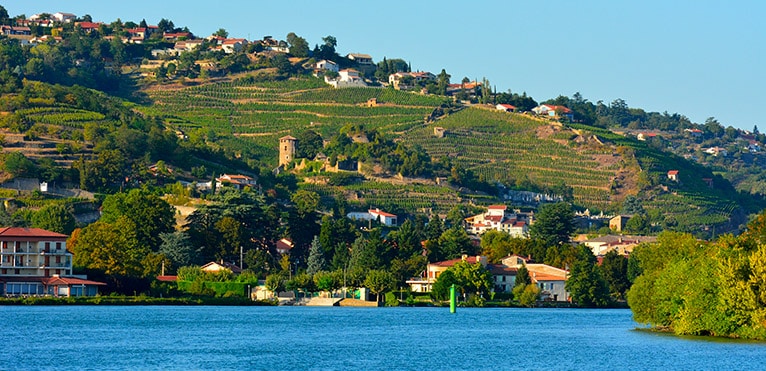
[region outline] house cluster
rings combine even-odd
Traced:
[[[627,257],[632,253],[635,247],[642,243],[653,243],[657,242],[657,236],[651,236],[606,235],[577,242],[588,247],[597,258],[600,263],[604,256],[611,251],[615,251],[620,255]]]
[[[519,267],[526,266],[532,283],[539,287],[541,300],[550,301],[569,301],[570,295],[565,289],[565,285],[569,272],[546,264],[532,263],[528,259],[515,255],[511,255],[501,260],[501,264],[489,264],[486,256],[470,256],[464,255],[459,259],[455,259],[428,264],[424,277],[413,278],[407,281],[412,291],[417,292],[430,292],[439,275],[459,262],[464,261],[470,264],[480,264],[491,273],[495,292],[503,292],[508,293],[512,291],[515,283]]]
[[[351,212],[347,214],[347,217],[353,220],[378,221],[383,225],[391,227],[398,225],[397,215],[393,214],[383,211],[378,208],[370,209],[366,212]]]
[[[388,76],[388,84],[398,90],[411,88],[413,86],[411,85],[404,84],[403,79],[407,80],[408,79],[414,84],[418,84],[422,82],[428,82],[436,80],[436,76],[429,72],[397,72]]]
[[[503,205],[489,205],[487,212],[469,217],[464,220],[466,231],[471,234],[478,235],[490,230],[495,230],[507,233],[513,237],[520,238],[527,238],[529,226],[533,220],[533,213],[524,213],[519,210],[508,210],[507,206]]]
[[[41,229],[31,228],[5,227],[0,229],[0,295],[11,296],[39,295],[62,296],[94,296],[98,294],[98,287],[106,284],[88,280],[87,277],[72,275],[73,254],[67,251],[66,246],[67,235],[57,233]]]

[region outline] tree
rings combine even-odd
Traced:
[[[530,283],[514,286],[512,292],[514,297],[518,301],[520,305],[530,307],[536,303],[539,298],[540,290],[536,285]]]
[[[483,295],[493,288],[492,274],[479,262],[472,264],[465,261],[459,261],[449,268],[452,270],[458,285],[463,294],[472,293]]]
[[[316,274],[317,272],[325,270],[327,264],[320,244],[318,236],[315,236],[312,242],[309,250],[308,265],[306,272],[311,275]]]
[[[611,303],[608,284],[603,277],[601,269],[595,265],[595,258],[587,247],[581,245],[579,253],[580,259],[573,264],[568,278],[565,285],[566,290],[570,292],[573,302],[581,306],[588,307],[603,307],[607,306]]]
[[[1,5],[0,6],[0,24],[7,25],[11,24],[10,23],[10,18],[8,13],[6,9]]]
[[[183,231],[175,231],[171,233],[162,233],[159,235],[162,242],[159,248],[159,253],[169,259],[171,266],[165,268],[171,270],[169,271],[192,264],[196,252],[190,241],[188,234]]]
[[[274,273],[276,274],[271,274],[266,277],[265,282],[266,289],[272,292],[275,297],[277,296],[280,291],[284,291],[285,287],[285,280],[284,276],[280,273]]]
[[[628,259],[625,257],[612,250],[605,255],[600,266],[603,276],[608,284],[612,296],[618,299],[622,299],[630,286],[630,282],[628,279]]]
[[[437,89],[436,93],[442,95],[446,95],[448,86],[449,86],[450,82],[450,78],[451,76],[447,73],[445,69],[442,69],[440,73],[437,76],[437,83],[436,87]]]
[[[108,275],[135,277],[142,277],[144,272],[142,261],[151,251],[148,246],[140,244],[136,235],[137,225],[123,215],[112,223],[98,221],[82,229],[75,240],[68,244],[71,248],[74,255],[73,266],[99,270]]]
[[[46,205],[36,212],[34,214],[32,218],[32,227],[39,228],[63,234],[70,235],[75,228],[75,219],[68,207],[60,204],[54,204],[50,205]]]
[[[560,202],[555,204],[546,204],[540,207],[539,211],[536,215],[535,221],[529,228],[530,237],[534,239],[541,239],[549,246],[563,244],[569,242],[570,236],[575,231],[574,217],[574,213],[570,204],[565,202]]]
[[[220,28],[215,32],[212,34],[215,36],[221,37],[225,38],[228,38],[229,34],[224,28]]]
[[[31,177],[36,175],[37,171],[35,163],[20,152],[10,152],[5,155],[3,167],[5,171],[16,177]]]
[[[474,256],[475,248],[465,230],[460,225],[447,230],[439,237],[438,244],[440,251],[434,252],[433,257],[434,261],[458,258],[465,254]]]
[[[432,286],[431,294],[434,299],[439,300],[448,300],[449,298],[450,287],[455,283],[457,286],[458,281],[455,275],[453,270],[448,269],[440,274],[439,274]]]
[[[175,214],[171,206],[161,198],[142,189],[133,189],[126,193],[119,193],[105,197],[102,207],[102,215],[101,220],[108,223],[114,222],[121,217],[125,217],[130,220],[137,226],[136,235],[138,242],[156,252],[159,248],[162,241],[160,237],[160,233],[171,233],[175,227]]]
[[[368,272],[364,281],[364,286],[369,289],[372,293],[376,295],[376,301],[380,302],[381,296],[385,291],[395,289],[396,281],[392,274],[387,271],[374,269]]]
[[[290,47],[290,52],[293,56],[302,58],[309,56],[309,45],[305,39],[296,35],[295,33],[291,32],[287,34],[286,40]]]
[[[298,139],[298,146],[296,156],[298,158],[305,158],[311,160],[323,149],[324,143],[322,138],[319,134],[312,130],[305,130],[297,134],[296,138]]]
[[[518,268],[517,273],[514,284],[514,287],[531,284],[532,282],[527,268],[526,265],[522,265],[522,266]]]

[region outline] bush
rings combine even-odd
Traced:
[[[400,303],[396,296],[393,292],[389,292],[385,294],[385,306],[390,307],[395,307],[400,305]],[[411,298],[410,296],[408,299]]]

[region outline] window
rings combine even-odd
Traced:
[[[57,242],[56,245],[56,250],[61,250],[62,248],[62,244],[61,242]]]
[[[502,276],[502,282],[506,282],[506,276]]]

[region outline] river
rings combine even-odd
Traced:
[[[0,328],[0,370],[160,369],[169,370],[215,369],[220,370],[388,369],[419,370],[431,369],[496,370],[667,369],[697,370],[706,369],[757,369],[766,367],[766,343],[679,337],[636,330],[629,310],[459,308],[456,314],[450,314],[448,308],[232,307],[199,306],[0,306],[3,324]]]

